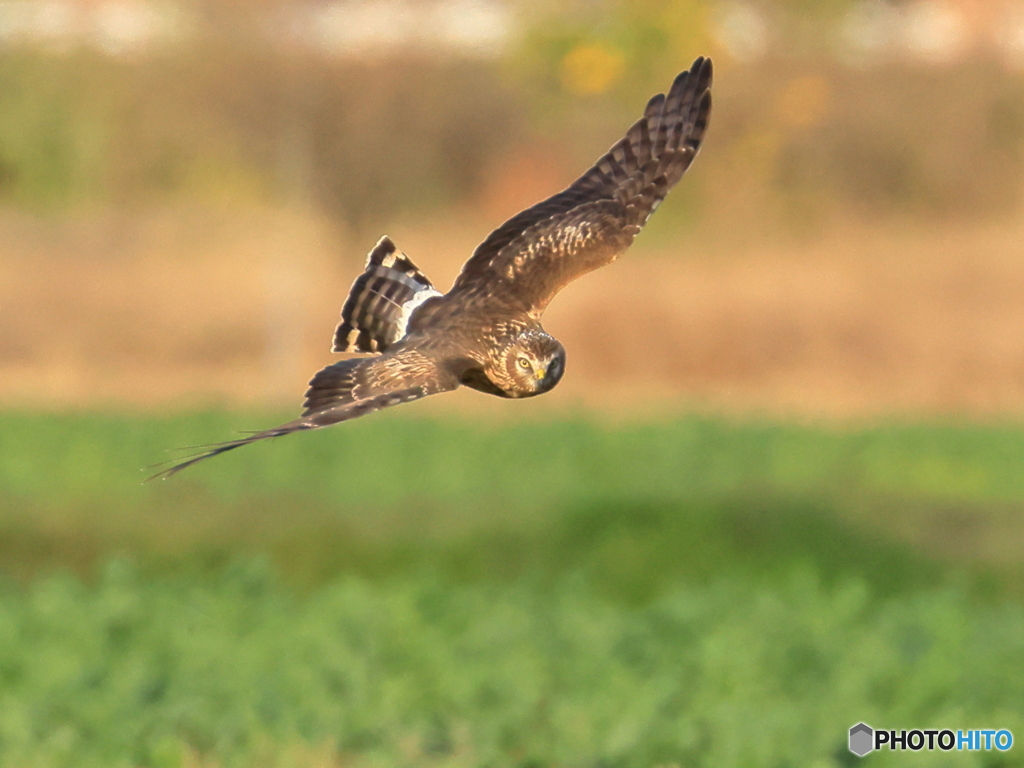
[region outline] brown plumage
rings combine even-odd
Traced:
[[[366,269],[353,284],[334,338],[334,351],[376,353],[375,357],[343,360],[320,370],[310,382],[301,417],[275,428],[209,447],[153,476],[165,478],[199,461],[252,442],[347,421],[390,406],[466,386],[501,397],[520,398],[546,393],[559,382],[565,367],[565,348],[541,328],[540,317],[550,301],[569,281],[611,262],[628,247],[654,210],[683,175],[700,148],[710,115],[712,62],[702,57],[675,79],[667,95],[658,94],[649,101],[642,118],[594,166],[563,191],[517,214],[489,235],[468,260],[448,293],[442,295],[389,238],[383,237],[369,254]]]

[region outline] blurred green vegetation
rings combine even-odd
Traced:
[[[0,766],[367,765],[544,766],[548,765],[705,766],[851,765],[845,733],[854,722],[926,728],[985,726],[1021,732],[1024,679],[1019,663],[1024,617],[1020,604],[977,605],[961,588],[947,585],[881,599],[857,578],[826,587],[811,569],[796,569],[778,584],[725,575],[702,587],[679,581],[642,605],[624,605],[594,591],[584,573],[570,566],[549,582],[529,574],[501,583],[457,582],[429,570],[374,579],[344,574],[298,597],[258,561],[237,561],[204,583],[183,575],[144,578],[123,562],[111,563],[91,586],[59,575],[19,590],[7,588],[0,603]],[[947,765],[1020,765],[1010,754],[879,753],[870,758],[880,765],[926,764],[945,757]]]
[[[917,515],[940,531],[951,509],[979,524],[1009,514],[1019,534],[1024,484],[1024,428],[1012,426],[906,424],[844,429],[690,416],[655,424],[603,426],[581,418],[511,425],[425,420],[389,413],[331,430],[248,447],[165,481],[142,485],[138,468],[174,445],[227,437],[234,428],[269,425],[276,414],[203,413],[172,418],[5,412],[0,443],[0,765],[556,765],[847,765],[846,728],[860,720],[893,727],[1005,727],[1021,733],[1023,606],[1017,564],[957,555],[964,529],[950,531],[950,546],[933,548],[901,536],[900,517]],[[879,754],[871,758],[888,766],[937,756]],[[957,765],[990,765],[991,754],[957,755]]]
[[[775,560],[813,563],[823,573],[848,569],[884,590],[899,588],[905,575],[925,571],[889,550],[905,537],[895,520],[925,520],[935,511],[928,562],[986,559],[965,536],[1014,519],[1024,498],[1024,428],[973,424],[891,424],[857,429],[693,416],[663,422],[606,427],[582,417],[499,425],[417,419],[390,413],[332,430],[263,443],[214,459],[170,480],[144,483],[146,462],[178,453],[165,448],[227,438],[241,427],[261,427],[284,420],[287,415],[210,412],[164,418],[86,414],[41,414],[7,411],[0,439],[1,568],[11,577],[73,565],[82,576],[111,555],[126,554],[178,565],[194,557],[217,564],[243,553],[271,554],[275,568],[302,581],[316,581],[361,563],[375,572],[398,562],[434,562],[443,551],[475,573],[489,568],[472,553],[491,552],[488,563],[514,572],[576,552],[586,561],[609,540],[650,540],[636,554],[688,578],[714,572],[720,551],[731,551],[730,561],[768,569]],[[656,591],[653,583],[639,587],[644,594]],[[615,573],[611,564],[596,571]]]

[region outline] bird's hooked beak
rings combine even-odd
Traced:
[[[546,369],[539,369],[535,371],[535,377],[537,381],[542,381],[546,377],[547,373]]]

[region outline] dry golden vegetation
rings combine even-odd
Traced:
[[[924,226],[913,222],[902,225],[834,227],[818,235],[724,244],[712,232],[667,233],[654,225],[623,260],[571,286],[550,308],[545,324],[570,351],[570,373],[546,403],[559,409],[575,403],[629,409],[671,400],[692,407],[828,416],[875,415],[895,412],[991,414],[1019,412],[1024,405],[1024,344],[1022,226],[1014,222]],[[57,221],[7,214],[0,221],[6,256],[0,264],[0,399],[59,408],[98,404],[143,407],[206,403],[253,404],[266,400],[297,405],[308,375],[333,357],[327,350],[341,302],[372,238],[353,236],[321,217],[271,210],[178,210],[128,218],[112,215]],[[443,287],[493,221],[447,215],[440,222],[406,222],[387,231]],[[483,407],[498,413],[509,405],[462,393],[457,407]]]

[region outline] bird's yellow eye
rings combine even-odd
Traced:
[[[519,357],[517,362],[518,362],[519,367],[525,370],[530,370],[531,366],[529,360],[524,357]]]

